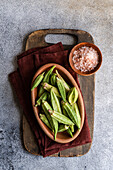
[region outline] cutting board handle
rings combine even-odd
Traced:
[[[26,44],[26,49],[29,46],[37,47],[38,45],[38,47],[42,46],[40,47],[45,46],[43,47],[48,46],[49,46],[53,43],[48,43],[45,41],[45,37],[49,34],[67,34],[73,36],[75,39],[75,43],[72,45],[64,45],[65,50],[66,49],[70,49],[75,45],[82,42],[93,42],[93,39],[91,35],[85,31],[80,30],[68,29],[45,29],[43,30],[39,30],[34,32],[29,35],[28,40]]]

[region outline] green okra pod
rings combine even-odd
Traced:
[[[56,73],[59,79],[61,79],[63,83],[66,90],[67,91],[71,90],[70,89],[70,87],[65,81],[62,77],[58,72],[56,69]]]
[[[44,83],[45,82],[49,83],[50,77],[53,71],[56,66],[54,65],[45,75],[45,76],[42,82]],[[38,96],[40,97],[44,92],[44,88],[41,86],[40,85]]]
[[[43,88],[48,91],[50,92],[51,88],[52,88],[55,94],[59,97],[61,97],[59,93],[57,88],[47,83],[42,83]]]
[[[36,107],[40,105],[41,105],[42,100],[46,100],[48,96],[48,92],[44,92],[36,102],[36,106],[35,104]]]
[[[68,101],[71,105],[77,101],[78,97],[78,92],[76,88],[74,87],[72,87],[68,93],[68,97],[67,95]]]
[[[55,127],[54,136],[54,140],[56,140],[56,138],[58,130],[58,121],[54,120]]]
[[[74,124],[69,118],[58,112],[54,111],[53,111],[49,109],[48,111],[49,111],[52,117],[60,123],[67,125],[74,125]]]
[[[62,109],[63,113],[66,117],[69,117],[67,112],[66,111],[63,107],[62,105]],[[70,125],[70,128],[73,133],[74,131],[74,125]]]
[[[58,122],[54,119],[52,118],[50,112],[47,110],[52,110],[52,109],[48,102],[46,101],[42,101],[42,107],[46,115],[51,126],[53,131],[54,131],[54,137],[56,141],[56,137],[58,130]]]
[[[55,66],[51,67],[51,69],[46,73],[44,78],[43,81],[44,82],[45,82],[49,83],[50,77],[53,71],[56,66],[54,65]]]
[[[49,112],[48,113],[48,109],[52,109],[50,105],[49,105],[47,101],[42,101],[42,108],[48,120],[53,131],[54,131],[54,127],[53,120]]]
[[[78,126],[80,129],[81,123],[81,118],[79,110],[77,103],[74,103],[72,106],[72,107],[76,114],[78,119]]]
[[[43,87],[42,86],[41,84],[38,91],[38,96],[41,97],[41,96],[44,92],[45,91]]]
[[[51,128],[50,124],[48,120],[44,114],[40,114],[40,119],[42,120],[45,125],[47,125],[51,130]]]
[[[56,73],[52,73],[52,74],[50,78],[50,84],[54,86],[56,86]]]
[[[72,138],[73,136],[72,132],[70,128],[69,129],[68,127],[67,132]]]
[[[68,115],[66,111],[63,107],[62,105],[62,110],[64,115],[67,117],[68,117]]]
[[[65,131],[70,127],[67,125],[62,124],[64,125],[60,125],[58,129],[58,132],[63,132]]]
[[[55,93],[54,92],[53,88],[51,88],[50,93],[51,99],[51,103],[54,111],[56,111],[60,113],[62,113],[59,100]]]
[[[80,128],[80,126],[77,115],[76,114],[71,105],[67,102],[62,101],[61,104],[62,102],[63,107],[66,111],[67,112],[69,117],[72,121],[75,125],[76,124],[77,127]]]
[[[63,83],[62,80],[57,77],[57,86],[61,96],[64,101],[66,101],[66,91]]]
[[[66,131],[69,127],[68,125],[63,125],[63,124],[58,127],[58,132],[62,132]]]
[[[70,128],[73,133],[74,131],[74,125],[70,125]]]
[[[34,81],[32,86],[31,91],[39,85],[44,77],[44,72],[38,76]]]

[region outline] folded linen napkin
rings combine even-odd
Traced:
[[[49,138],[43,131],[38,124],[36,118],[35,118],[31,103],[31,95],[30,97],[31,91],[31,82],[34,75],[37,69],[41,66],[48,63],[56,63],[61,65],[65,67],[72,75],[78,84],[79,88],[80,86],[77,77],[77,75],[70,67],[68,63],[68,51],[64,51],[63,47],[61,43],[57,43],[57,44],[44,48],[34,48],[27,51],[23,53],[17,57],[18,61],[18,69],[9,75],[10,80],[15,90],[21,105],[22,105],[24,113],[36,137],[40,151],[40,154],[44,157],[54,154],[63,150],[92,142],[91,141],[90,131],[89,128],[86,113],[85,114],[85,119],[83,128],[81,132],[77,138],[71,142],[65,144],[61,144],[54,141]]]

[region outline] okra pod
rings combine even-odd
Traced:
[[[71,105],[67,102],[62,101],[61,103],[63,104],[63,108],[65,109],[68,114],[69,118],[71,119],[74,124],[76,124],[77,127],[80,128],[80,126],[77,115],[76,114]]]
[[[56,137],[58,130],[58,122],[54,119],[52,118],[50,112],[47,110],[52,110],[52,109],[48,102],[46,101],[42,101],[42,107],[45,113],[52,128],[54,132],[54,138],[56,141]]]
[[[48,113],[48,109],[52,109],[50,105],[49,105],[47,101],[42,101],[42,108],[48,120],[53,131],[54,131],[54,127],[53,120],[49,112]]]
[[[68,114],[64,108],[64,106],[63,102],[61,102],[62,110],[63,114],[67,117],[68,117]]]
[[[70,128],[73,133],[74,131],[74,125],[70,125]]]
[[[51,99],[51,103],[54,111],[58,111],[56,112],[62,113],[61,110],[60,104],[59,100],[53,90],[53,88],[51,88],[50,93]]]
[[[43,78],[43,82],[45,82],[49,83],[50,78],[50,74],[51,75],[53,71],[56,66],[54,65],[45,75],[44,80]]]
[[[63,114],[68,117],[69,117],[67,112],[66,111],[63,107],[62,105]],[[74,125],[70,125],[70,128],[73,133],[74,131]]]
[[[52,117],[60,123],[67,125],[74,125],[74,124],[69,118],[58,112],[54,111],[53,111],[49,109],[48,111],[49,111]]]
[[[58,129],[58,132],[62,132],[66,131],[69,127],[70,126],[64,125],[60,125]]]
[[[72,132],[70,128],[69,129],[68,127],[67,132],[72,138],[73,136]]]
[[[52,88],[55,94],[59,97],[61,97],[59,93],[57,88],[47,83],[42,83],[43,88],[48,91],[50,92],[51,88]]]
[[[64,101],[66,101],[66,91],[63,83],[62,80],[57,77],[57,86],[61,96]]]
[[[39,85],[44,77],[44,72],[38,76],[34,81],[32,86],[31,91]]]
[[[50,78],[50,84],[54,86],[56,86],[56,73],[52,73],[52,74]]]
[[[68,97],[67,95],[68,101],[71,105],[77,101],[78,97],[78,92],[76,88],[74,87],[72,87],[68,93]]]
[[[44,92],[41,96],[36,102],[36,106],[35,104],[36,107],[40,105],[41,105],[42,100],[46,100],[48,96],[48,92]]]
[[[48,120],[44,114],[40,114],[40,119],[42,120],[45,125],[47,125],[51,130],[51,128],[50,124]]]
[[[81,122],[81,118],[80,114],[77,103],[74,103],[72,106],[72,107],[76,114],[78,119],[78,125],[80,129]]]
[[[63,107],[62,105],[63,114],[67,117],[68,117],[68,113],[66,111]],[[70,125],[70,128],[73,133],[74,131],[74,125]]]
[[[38,96],[41,97],[41,96],[44,92],[45,91],[43,87],[42,86],[41,84],[38,91]]]
[[[70,89],[70,87],[65,81],[62,77],[58,72],[56,69],[56,73],[59,79],[61,79],[63,83],[66,90],[67,91],[71,90]]]
[[[53,66],[45,75],[45,76],[42,82],[44,83],[45,82],[49,83],[50,78],[50,74],[51,75],[53,71],[56,66]],[[44,92],[44,88],[41,86],[40,85],[38,96],[40,97]]]

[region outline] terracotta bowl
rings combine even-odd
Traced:
[[[80,130],[76,129],[75,128],[75,132],[72,138],[65,132],[58,132],[56,139],[56,142],[61,143],[66,143],[70,142],[76,138],[79,134],[80,133],[83,126],[84,120],[84,105],[82,96],[78,86],[76,82],[70,73],[63,67],[57,64],[53,63],[48,63],[50,64],[47,64],[41,67],[36,73],[33,78],[32,84],[33,82],[37,76],[43,72],[48,70],[49,69],[54,65],[56,65],[56,68],[61,75],[66,81],[68,83],[72,86],[75,86],[77,88],[79,96],[78,99],[78,106],[80,111],[81,117],[81,125]],[[54,139],[54,135],[52,131],[43,123],[39,117],[39,112],[40,114],[39,108],[34,106],[35,104],[35,102],[37,98],[37,92],[38,88],[36,88],[32,91],[31,92],[32,105],[33,107],[34,113],[38,122],[40,126],[47,136],[51,138],[53,141]]]
[[[98,70],[100,67],[102,63],[102,54],[99,48],[95,45],[91,43],[85,42],[81,43],[80,43],[73,47],[73,48],[70,53],[69,58],[69,62],[71,67],[76,73],[81,75],[84,76],[88,76],[93,74],[98,71]],[[84,46],[91,47],[97,51],[99,59],[99,61],[97,65],[93,70],[86,72],[81,72],[81,71],[76,69],[74,66],[74,64],[72,60],[73,56],[73,52],[76,50],[77,50],[82,47]]]

